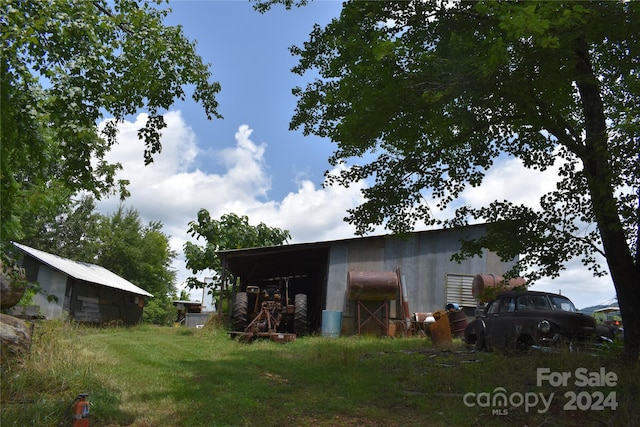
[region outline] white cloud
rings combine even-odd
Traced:
[[[250,218],[264,218],[260,220],[269,225],[289,230],[293,236],[292,243],[329,240],[353,237],[355,228],[343,221],[347,209],[353,207],[363,201],[360,192],[361,185],[355,185],[349,188],[333,186],[326,188],[316,188],[315,184],[308,180],[304,180],[299,183],[298,191],[289,193],[282,201],[263,204],[252,209],[249,214]]]
[[[223,150],[220,155],[227,169],[225,178],[233,183],[233,198],[237,201],[238,197],[242,200],[252,199],[256,196],[265,196],[270,187],[270,179],[265,172],[265,164],[263,159],[266,147],[266,144],[256,145],[249,139],[253,131],[246,125],[241,125],[235,135],[237,143],[235,148]]]
[[[508,200],[515,204],[524,204],[533,208],[540,208],[539,200],[542,195],[555,188],[558,176],[559,165],[558,164],[544,171],[534,170],[524,167],[520,159],[510,158],[498,163],[488,171],[480,187],[470,187],[463,192],[462,198],[473,207],[487,206],[491,202],[495,200]]]
[[[561,293],[571,299],[578,309],[584,308],[602,303],[610,300],[615,297],[616,293],[610,276],[594,278],[591,272],[583,265],[579,259],[573,259],[567,265],[566,270],[562,272],[560,277],[556,279],[542,279],[534,284],[530,289],[535,290]]]

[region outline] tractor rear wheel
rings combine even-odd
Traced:
[[[234,305],[233,307],[232,322],[233,331],[244,332],[247,326],[248,308],[248,297],[246,292],[240,292],[236,294]]]
[[[294,309],[294,333],[299,337],[306,335],[308,331],[308,321],[307,298],[307,294],[295,294]]]

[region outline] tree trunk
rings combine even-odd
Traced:
[[[638,285],[640,282],[640,275],[636,271],[636,275],[631,276],[623,283],[616,283],[616,287],[620,309],[623,321],[624,331],[624,339],[625,357],[630,361],[640,361],[640,293]]]
[[[618,213],[612,178],[612,170],[609,161],[611,154],[608,149],[608,140],[604,110],[598,82],[592,68],[587,45],[584,41],[579,41],[577,51],[577,84],[582,102],[586,133],[584,145],[577,153],[582,159],[593,210],[597,223],[609,269],[616,291],[625,331],[624,338],[625,357],[629,360],[638,361],[640,354],[640,272],[639,267],[635,262]]]
[[[630,360],[638,360],[640,353],[640,271],[635,263],[621,223],[618,215],[612,186],[605,184],[612,182],[606,178],[606,173],[609,169],[607,162],[603,160],[595,153],[584,164],[594,211],[609,269],[616,291],[624,326],[624,343],[626,358]]]

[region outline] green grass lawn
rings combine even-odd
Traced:
[[[37,325],[31,353],[21,359],[4,363],[2,373],[2,426],[58,426],[64,418],[65,409],[78,393],[87,392],[91,403],[91,426],[479,426],[494,425],[603,426],[638,425],[636,411],[640,404],[640,380],[637,366],[624,366],[613,352],[596,356],[574,355],[474,353],[458,343],[448,348],[435,348],[425,338],[404,338],[400,339],[365,337],[338,338],[306,337],[287,344],[258,341],[246,345],[232,340],[220,329],[161,328],[146,326],[124,329],[93,329],[52,322]],[[537,385],[537,370],[547,366],[551,372],[569,372],[574,376],[575,368],[584,367],[588,373],[600,372],[601,366],[620,377],[615,386],[576,387],[572,378],[568,387],[553,387],[547,383]],[[555,394],[548,410],[540,413],[541,405],[526,409],[524,405],[502,407],[478,404],[478,395],[493,396],[497,387],[503,387],[507,395]],[[578,402],[582,407],[598,398],[597,391],[607,395],[615,391],[617,408],[564,410],[569,398],[564,393],[582,393]]]

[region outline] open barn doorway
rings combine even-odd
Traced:
[[[243,249],[217,252],[221,259],[224,270],[236,278],[231,294],[232,302],[238,292],[247,292],[247,287],[256,286],[261,292],[268,288],[280,291],[281,298],[287,299],[292,305],[296,295],[303,294],[307,296],[308,332],[315,333],[319,331],[321,327],[322,310],[326,301],[327,275],[329,252],[329,245],[321,243],[289,245],[261,248]],[[231,322],[231,312],[228,318]]]

